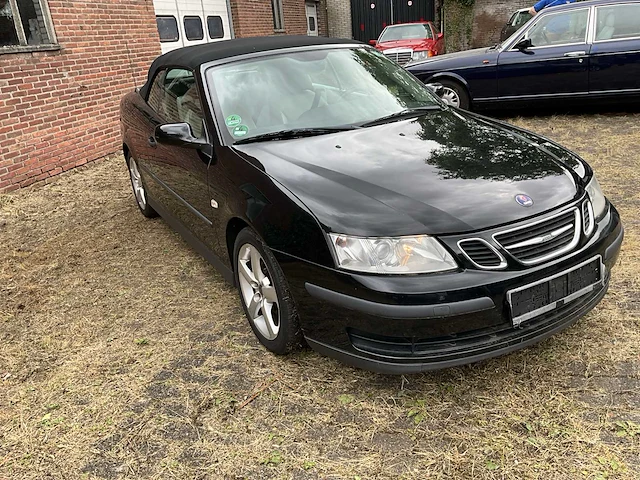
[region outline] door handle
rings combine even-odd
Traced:
[[[573,52],[568,52],[564,53],[564,56],[567,57],[579,57],[586,56],[586,51],[571,51]]]
[[[155,137],[152,136],[148,138],[148,142],[151,147],[157,147],[157,142],[155,138]]]

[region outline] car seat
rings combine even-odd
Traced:
[[[609,13],[606,18],[604,27],[602,28],[596,36],[596,40],[607,40],[612,38],[614,34],[615,28],[615,16],[613,13]]]

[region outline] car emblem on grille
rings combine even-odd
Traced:
[[[515,196],[515,201],[520,205],[524,207],[528,207],[532,206],[534,202],[533,202],[532,198],[527,195],[523,194],[519,194]]]

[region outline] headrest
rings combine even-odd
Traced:
[[[614,13],[609,13],[606,18],[605,22],[605,26],[610,27],[614,27],[615,25],[615,17]]]

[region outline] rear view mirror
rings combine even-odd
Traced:
[[[514,48],[520,51],[524,51],[533,46],[532,42],[530,38],[525,38],[515,43]]]
[[[369,40],[369,44],[373,46],[375,46],[377,42],[377,40],[373,39],[374,40]]]
[[[171,123],[157,126],[155,130],[155,137],[159,143],[194,148],[198,149],[207,146],[208,142],[201,138],[197,138],[193,136],[191,128],[188,123]]]
[[[444,87],[442,84],[438,83],[429,83],[424,85],[433,93],[441,99],[444,94]]]

